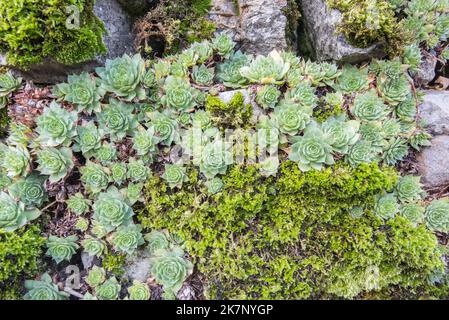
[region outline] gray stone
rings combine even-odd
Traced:
[[[28,80],[32,80],[36,83],[53,83],[62,82],[66,80],[67,75],[71,74],[80,73],[83,71],[92,71],[98,66],[103,65],[106,59],[112,59],[120,56],[126,53],[130,54],[134,53],[133,45],[134,41],[134,36],[132,33],[133,20],[122,8],[115,0],[97,0],[94,9],[96,14],[105,24],[108,34],[103,37],[108,51],[106,55],[98,57],[92,61],[76,65],[64,65],[49,58],[40,64],[31,66],[29,70],[25,71],[12,68],[14,72]],[[8,65],[5,57],[0,55],[0,65]]]
[[[420,117],[423,122],[427,127],[430,133],[436,135],[445,134],[449,134],[449,91],[442,91],[430,90],[425,92],[424,101],[420,107]]]
[[[311,54],[319,61],[330,60],[340,62],[355,63],[365,61],[373,57],[380,58],[386,54],[383,51],[384,43],[375,44],[367,48],[357,48],[349,44],[344,35],[337,33],[337,28],[342,20],[342,14],[337,10],[330,9],[327,5],[325,0],[299,0],[305,29],[304,34],[306,38],[301,40],[310,42],[309,46],[312,50]]]
[[[431,82],[436,76],[436,74],[437,58],[429,54],[426,54],[419,68],[419,70],[414,76],[415,81],[421,86],[424,86]]]
[[[432,146],[424,149],[417,157],[418,167],[418,172],[422,177],[422,182],[428,187],[436,187],[449,184],[449,136],[443,135],[435,137],[432,141]]]
[[[286,32],[287,22],[287,18],[283,11],[288,5],[287,0],[212,0],[213,8],[210,13],[210,19],[216,23],[219,32],[225,31],[232,36],[234,40],[240,44],[242,50],[248,53],[265,55],[275,49],[279,50],[283,50],[287,49],[287,37]]]
[[[93,265],[95,257],[90,255],[86,252],[82,252],[81,254],[81,258],[83,266],[83,267],[85,270],[90,269]]]
[[[126,265],[125,276],[132,281],[137,280],[141,282],[145,282],[151,277],[150,272],[150,256],[145,250],[141,250],[135,255],[128,257]]]
[[[248,91],[244,89],[239,89],[241,90],[236,90],[220,92],[219,94],[219,98],[224,102],[227,103],[231,102],[230,101],[236,93],[242,93],[244,97],[244,103],[247,104],[252,103],[250,95]]]

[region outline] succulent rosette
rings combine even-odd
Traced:
[[[151,127],[145,130],[141,127],[135,134],[133,138],[133,149],[137,151],[137,155],[144,156],[150,156],[156,153],[158,149],[157,144],[159,142],[159,138],[156,136],[154,127]]]
[[[400,161],[406,157],[408,153],[408,148],[407,141],[404,139],[400,138],[396,138],[388,142],[388,144],[384,147],[383,154],[383,159],[386,164],[390,165],[394,165],[399,161]]]
[[[119,294],[121,289],[120,285],[115,277],[112,277],[107,280],[102,284],[96,287],[95,290],[96,296],[101,300],[116,300],[119,298]]]
[[[63,261],[70,261],[72,257],[76,252],[79,247],[77,243],[79,237],[73,235],[63,238],[53,236],[49,236],[47,243],[47,249],[46,255],[49,256],[58,264]]]
[[[279,168],[280,163],[278,158],[276,157],[267,157],[267,158],[261,161],[260,164],[260,168],[259,168],[262,175],[266,177],[272,176],[276,176],[277,173]]]
[[[383,80],[378,81],[378,88],[381,95],[387,103],[391,104],[391,105],[395,106],[405,101],[411,92],[411,86],[408,79],[404,76],[397,78],[387,78]]]
[[[107,165],[111,163],[117,159],[117,148],[111,143],[104,142],[96,151],[95,149],[94,157],[95,159],[104,165]]]
[[[320,63],[310,61],[310,60],[306,61],[304,59],[301,63],[300,68],[301,72],[304,76],[304,80],[309,82],[313,85],[318,87],[323,80],[325,76],[325,73],[320,64]]]
[[[31,158],[29,151],[25,147],[21,145],[15,146],[7,146],[0,143],[0,167],[4,169],[8,177],[12,178],[22,176],[26,176],[30,170],[30,166]]]
[[[88,230],[89,226],[89,219],[82,217],[78,217],[74,226],[75,228],[76,229],[82,232],[86,232]]]
[[[81,177],[81,181],[85,184],[86,190],[90,193],[95,194],[100,192],[108,187],[110,180],[110,175],[106,168],[104,168],[100,165],[92,162],[87,162],[86,165],[80,168]]]
[[[48,200],[47,192],[46,191],[44,185],[47,178],[36,173],[32,173],[31,175],[25,178],[22,178],[13,183],[8,189],[9,193],[15,198],[22,202],[26,207],[36,207],[38,208],[42,206],[44,202]]]
[[[426,223],[429,228],[434,231],[445,232],[449,231],[449,198],[444,198],[439,200],[435,200],[427,206],[425,213],[425,217]]]
[[[87,158],[92,157],[96,150],[97,150],[101,147],[102,133],[97,127],[93,121],[91,121],[86,124],[82,126],[77,126],[77,135],[75,138],[75,143],[73,146],[73,151],[77,152],[81,152]]]
[[[74,165],[72,158],[73,157],[71,149],[67,148],[62,148],[58,149],[50,147],[52,148],[47,148],[37,151],[37,158],[38,165],[37,169],[41,174],[49,176],[49,180],[51,183],[55,183],[61,180],[66,177]]]
[[[197,84],[201,86],[207,86],[212,84],[215,75],[214,70],[213,68],[208,68],[204,65],[199,65],[201,66],[194,66],[192,70],[192,80]]]
[[[94,203],[93,208],[94,210],[93,219],[103,226],[108,232],[112,231],[118,227],[122,225],[126,225],[130,224],[132,220],[132,216],[134,215],[132,208],[127,204],[122,194],[114,187],[110,187],[107,191],[98,195],[98,199]]]
[[[90,286],[94,288],[98,287],[100,285],[105,282],[106,278],[106,272],[104,269],[94,265],[89,271],[87,276],[86,279],[86,283]]]
[[[328,118],[322,125],[322,129],[324,133],[328,136],[331,141],[331,145],[334,150],[335,151],[341,154],[347,154],[350,147],[356,143],[360,138],[358,132],[360,125],[359,121],[352,120],[346,121],[346,118],[343,114],[342,116],[332,117]]]
[[[149,176],[150,176],[151,172],[150,170],[145,164],[142,160],[136,160],[131,158],[127,166],[127,178],[131,181],[133,182],[146,181]]]
[[[120,185],[124,183],[124,182],[127,178],[127,167],[125,163],[117,162],[110,165],[111,177],[115,184]]]
[[[191,48],[193,49],[196,54],[198,58],[198,63],[204,63],[210,59],[213,55],[213,49],[212,45],[209,41],[205,40],[207,41],[198,42],[193,44]]]
[[[153,231],[145,235],[144,238],[147,242],[148,243],[146,248],[151,255],[153,255],[156,251],[164,249],[169,249],[170,245],[169,237],[167,233],[168,232],[162,231],[153,230]]]
[[[402,205],[400,209],[400,215],[406,218],[415,225],[422,223],[424,220],[424,216],[425,208],[422,206],[418,204],[414,203],[408,203],[403,205]]]
[[[100,128],[105,134],[109,134],[112,141],[123,139],[127,135],[132,136],[133,132],[136,128],[138,124],[136,117],[132,114],[133,110],[133,107],[115,99],[111,99],[109,105],[105,106],[105,108],[102,112],[97,115]]]
[[[220,64],[218,64],[217,71],[217,77],[226,87],[233,88],[240,88],[248,84],[248,80],[243,76],[241,75],[240,70],[243,66],[248,66],[251,60],[251,56],[244,54],[240,51],[237,51],[228,59]]]
[[[392,219],[399,211],[399,205],[397,199],[394,194],[384,194],[386,195],[379,196],[377,197],[377,201],[374,208],[374,213],[379,217],[385,220]]]
[[[208,143],[204,148],[201,153],[200,167],[200,171],[209,179],[213,178],[219,174],[225,174],[229,165],[233,163],[233,158],[232,154],[228,149],[226,143],[220,140],[216,140],[216,141]]]
[[[389,113],[387,106],[383,103],[382,99],[380,99],[375,91],[370,91],[363,94],[358,95],[355,99],[353,104],[350,110],[353,115],[359,119],[363,121],[375,121],[384,119]]]
[[[184,182],[188,181],[188,178],[186,174],[186,168],[181,165],[175,164],[165,164],[165,167],[163,175],[161,176],[168,184],[170,188],[174,188],[176,187],[181,188],[183,183]]]
[[[284,83],[286,75],[290,68],[290,64],[284,60],[278,51],[274,50],[267,56],[258,55],[248,66],[241,67],[240,71],[241,75],[248,79],[251,83],[268,84],[280,84]]]
[[[205,184],[207,188],[208,193],[213,194],[215,194],[221,192],[222,189],[224,184],[223,185],[223,181],[219,178],[217,177],[213,177],[215,178],[210,179],[205,182]]]
[[[267,86],[263,86],[257,93],[256,99],[257,103],[265,109],[271,108],[275,108],[281,95],[281,93],[275,86],[269,85]]]
[[[141,56],[137,54],[132,57],[125,54],[121,57],[113,60],[106,60],[105,67],[97,68],[96,72],[100,77],[100,88],[107,92],[112,92],[126,101],[130,101],[136,98],[140,100],[145,99],[145,90],[139,86],[145,74],[145,63]]]
[[[70,112],[60,106],[60,105],[53,101],[50,106],[45,108],[43,114],[36,118],[37,126],[36,130],[39,135],[38,141],[41,146],[53,147],[61,145],[66,146],[71,145],[72,139],[76,134],[77,112]]]
[[[85,198],[81,193],[76,193],[68,198],[66,202],[68,210],[76,214],[76,215],[80,215],[86,213],[90,210],[90,206],[91,202],[90,200]]]
[[[150,128],[152,127],[156,135],[160,140],[161,144],[169,146],[174,142],[178,142],[180,138],[179,133],[177,129],[178,125],[177,121],[171,118],[169,114],[157,112],[153,112],[151,116]]]
[[[223,33],[215,37],[212,41],[212,47],[216,53],[225,58],[229,58],[230,54],[231,55],[236,44],[229,35]]]
[[[155,278],[158,283],[162,285],[165,292],[176,294],[182,286],[183,283],[193,270],[193,266],[191,262],[183,257],[184,253],[181,249],[177,248],[170,251],[166,250],[159,250],[151,260],[151,273]]]
[[[51,300],[67,300],[69,296],[67,293],[59,291],[58,286],[52,282],[51,277],[46,273],[42,275],[40,280],[26,280],[24,285],[28,292],[23,296],[24,300],[42,300],[46,301]]]
[[[298,103],[303,106],[311,109],[315,107],[318,101],[318,97],[315,94],[315,90],[308,82],[303,82],[292,88],[288,90],[285,96],[287,100],[289,100]]]
[[[129,183],[126,189],[122,190],[122,191],[126,196],[129,205],[133,205],[137,202],[139,201],[144,202],[143,192],[142,192],[144,187],[144,183],[140,182],[142,183]]]
[[[134,280],[132,285],[127,289],[129,297],[127,298],[130,300],[149,300],[151,296],[151,293],[149,288],[147,284]]]
[[[374,159],[373,148],[371,143],[365,140],[360,140],[349,148],[347,155],[345,157],[345,161],[351,165],[351,166],[356,167],[363,163],[371,163]]]
[[[194,108],[196,105],[196,97],[198,93],[190,84],[188,81],[170,76],[166,78],[164,85],[164,90],[165,94],[161,100],[162,104],[168,108],[171,108],[175,110],[188,110]]]
[[[296,103],[285,101],[278,106],[275,111],[273,115],[273,120],[276,124],[279,131],[285,134],[292,136],[305,129],[307,125],[312,121],[311,116],[308,109],[303,107]]]
[[[396,187],[396,194],[398,198],[401,202],[415,202],[421,200],[425,194],[425,193],[420,182],[420,177],[418,176],[407,175],[402,177],[401,177]]]
[[[84,72],[79,75],[69,75],[67,83],[56,84],[53,93],[57,96],[64,100],[74,104],[77,106],[77,111],[80,112],[85,111],[89,113],[101,111],[100,100],[102,97],[103,93],[97,86],[95,78],[91,77],[87,72]]]
[[[301,171],[309,171],[313,169],[317,170],[321,170],[324,165],[331,165],[334,163],[334,159],[332,155],[332,146],[330,145],[321,129],[317,123],[313,122],[306,129],[303,136],[299,137],[294,137],[294,143],[291,148],[289,159],[297,163]]]
[[[359,69],[353,66],[349,65],[345,65],[341,73],[337,79],[337,83],[334,85],[335,89],[340,91],[345,94],[352,94],[355,92],[359,92],[368,89],[370,81],[368,77],[368,69],[364,68],[365,69]]]
[[[403,121],[410,122],[414,122],[416,118],[417,110],[417,103],[415,99],[411,97],[408,97],[407,99],[397,105],[395,110],[396,116]]]
[[[19,88],[22,82],[22,78],[15,78],[13,74],[9,71],[8,72],[0,73],[0,98],[5,97]]]
[[[12,122],[9,124],[9,128],[7,142],[10,146],[21,146],[26,147],[29,143],[32,137],[33,131],[27,126],[21,123]]]
[[[0,192],[0,229],[9,232],[14,231],[19,228],[20,228],[29,222],[39,217],[40,211],[36,209],[31,210],[27,210],[22,202],[18,202],[12,197],[8,194],[4,192]]]
[[[137,250],[138,246],[144,244],[144,240],[141,232],[142,228],[140,225],[130,224],[130,225],[118,227],[117,231],[114,233],[112,235],[111,243],[116,251],[126,253],[131,255]]]
[[[86,252],[91,256],[101,257],[103,254],[107,252],[107,247],[104,241],[100,240],[100,239],[89,236],[86,236],[84,240],[82,240],[81,244],[85,252]]]

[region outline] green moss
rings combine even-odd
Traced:
[[[36,275],[42,266],[41,259],[43,255],[43,247],[46,239],[40,236],[40,229],[36,226],[32,226],[27,228],[23,228],[15,232],[8,232],[0,231],[0,299],[10,299],[17,298],[21,289],[19,283],[25,278],[30,278]]]
[[[102,267],[107,271],[117,276],[121,276],[123,275],[125,270],[124,267],[126,263],[126,255],[117,253],[113,253],[109,252],[104,257],[102,261]]]
[[[8,62],[13,65],[26,68],[33,64],[42,62],[44,58],[51,57],[62,64],[76,64],[92,59],[97,55],[105,53],[106,49],[101,37],[105,31],[104,25],[93,13],[94,0],[49,0],[39,1],[27,0],[20,2],[5,0],[0,0],[0,50],[7,53]],[[70,14],[65,9],[72,5],[78,7],[80,11],[80,26],[76,29],[70,29],[66,28],[66,22]]]
[[[340,11],[343,15],[343,23],[339,26],[338,31],[344,34],[350,43],[358,47],[367,47],[377,42],[384,42],[388,44],[390,50],[398,47],[398,42],[400,42],[400,32],[393,7],[388,0],[381,0],[374,2],[370,0],[327,0],[329,7]]]
[[[207,196],[204,187],[200,187],[195,183],[188,183],[181,191],[171,192],[167,185],[157,177],[153,177],[146,188],[147,208],[139,214],[139,219],[146,229],[167,229],[171,232],[176,232],[185,239],[187,248],[197,264],[198,270],[205,274],[207,294],[210,298],[293,299],[342,297],[350,298],[360,297],[367,292],[384,292],[392,298],[394,290],[408,290],[413,297],[420,297],[430,275],[443,267],[435,236],[423,226],[416,228],[399,216],[386,224],[371,213],[376,193],[391,191],[397,180],[397,174],[392,168],[380,168],[375,164],[365,164],[353,169],[343,164],[321,171],[301,172],[293,162],[287,162],[282,165],[278,178],[262,178],[254,166],[244,167],[235,166],[223,177],[224,187],[221,193]],[[350,216],[349,211],[353,206],[366,206],[364,217],[356,219]]]
[[[244,127],[246,123],[247,125],[252,115],[252,106],[249,104],[245,104],[244,100],[245,100],[244,96],[241,92],[237,92],[228,103],[226,103],[216,96],[208,96],[206,100],[206,110],[210,112],[213,116],[213,120],[215,124],[219,127],[226,128],[235,128]]]

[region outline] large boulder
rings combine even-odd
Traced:
[[[64,65],[49,58],[42,63],[37,65],[33,65],[30,69],[25,71],[12,68],[16,73],[28,80],[32,80],[36,83],[54,83],[61,82],[66,80],[67,75],[84,71],[92,71],[98,66],[103,65],[106,59],[113,59],[126,53],[130,54],[134,53],[133,45],[134,41],[134,36],[132,32],[133,20],[131,16],[125,12],[116,0],[97,0],[94,9],[96,14],[105,24],[108,34],[103,37],[108,51],[106,55],[99,56],[95,59],[78,65]],[[8,66],[8,62],[4,56],[0,56],[0,65],[4,65]]]
[[[344,35],[338,33],[337,28],[342,21],[342,15],[338,10],[330,9],[326,3],[326,0],[299,0],[302,14],[303,23],[305,30],[302,41],[308,42],[308,48],[313,52],[310,52],[317,60],[322,61],[330,60],[340,62],[355,63],[365,61],[373,57],[382,58],[385,54],[383,50],[384,46],[382,43],[375,44],[367,48],[357,48],[348,43]]]
[[[449,136],[445,135],[441,135],[432,139],[432,146],[424,149],[417,157],[418,163],[418,171],[422,178],[423,183],[428,187],[432,188],[449,184]]]
[[[219,32],[224,30],[228,33],[240,44],[243,51],[254,54],[267,54],[274,49],[281,50],[285,50],[288,48],[286,31],[288,22],[285,11],[288,5],[288,0],[212,0],[213,7],[210,13],[210,17],[217,25]]]
[[[420,116],[422,121],[427,127],[430,133],[435,134],[433,135],[449,134],[449,92],[445,91],[429,90],[430,91],[425,91],[424,100],[420,108]]]

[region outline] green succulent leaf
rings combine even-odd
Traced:
[[[25,280],[25,287],[28,291],[24,296],[24,300],[68,300],[69,294],[60,291],[57,285],[53,283],[51,277],[46,273],[41,276],[41,280]]]
[[[13,183],[9,188],[9,192],[12,196],[20,201],[27,207],[34,207],[38,208],[42,206],[44,202],[48,200],[47,193],[44,186],[46,180],[46,176],[41,176],[33,172],[31,175],[25,178],[22,178]]]
[[[91,270],[89,270],[86,280],[87,284],[92,287],[95,288],[99,286],[106,281],[106,272],[104,269],[94,265]]]
[[[432,230],[442,232],[449,232],[449,202],[448,198],[444,198],[439,200],[435,200],[427,206],[425,213],[425,218],[427,226]]]
[[[47,247],[48,249],[45,255],[49,256],[58,264],[63,261],[70,261],[73,255],[75,254],[79,247],[76,242],[78,241],[78,237],[73,235],[64,238],[60,238],[55,236],[50,236],[47,241]]]
[[[142,228],[140,225],[130,224],[130,225],[118,227],[117,231],[112,234],[112,238],[111,242],[113,246],[116,251],[126,253],[131,255],[137,250],[138,246],[144,244],[144,240],[141,232]]]
[[[241,75],[248,79],[251,83],[268,84],[283,84],[285,80],[285,77],[290,68],[290,64],[284,61],[281,55],[275,49],[267,56],[258,55],[248,66],[241,67],[240,71]]]
[[[132,286],[128,287],[129,300],[149,300],[151,296],[151,293],[149,288],[147,284],[134,280]]]
[[[67,203],[67,207],[69,210],[77,215],[81,215],[88,212],[90,209],[91,200],[85,198],[81,193],[77,193],[69,197],[69,199],[65,202]]]
[[[81,244],[85,252],[86,252],[91,256],[101,257],[103,254],[107,252],[107,247],[105,242],[97,238],[92,237],[90,236],[86,236],[84,240],[82,240]],[[91,285],[93,284],[88,283]]]
[[[41,172],[41,174],[45,175],[49,175],[49,180],[51,183],[55,183],[65,178],[73,167],[74,165],[72,158],[73,158],[71,149],[67,148],[62,148],[58,149],[51,147],[37,151],[37,160],[38,164],[37,170]]]
[[[119,292],[120,294],[121,287],[116,278],[112,277],[107,280],[102,284],[96,287],[95,292],[98,299],[103,300],[117,300],[119,297]]]
[[[0,229],[9,232],[14,231],[19,228],[20,228],[29,222],[39,217],[40,211],[36,209],[30,210],[26,210],[25,206],[22,202],[18,202],[8,194],[4,192],[0,192]]]
[[[98,164],[91,162],[87,162],[85,166],[84,166],[79,169],[81,174],[81,180],[85,185],[86,189],[89,193],[94,194],[98,193],[107,188],[110,182],[110,175],[107,169]]]

